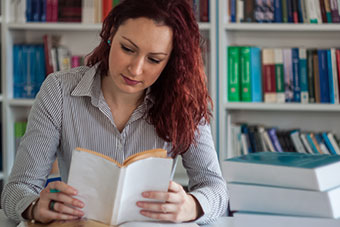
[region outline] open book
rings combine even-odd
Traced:
[[[142,221],[153,220],[140,214],[141,208],[137,207],[136,201],[147,201],[148,199],[142,197],[141,193],[148,190],[161,191],[167,191],[173,166],[173,159],[167,158],[167,154],[166,150],[160,149],[147,150],[133,155],[129,157],[121,164],[109,157],[93,151],[80,148],[76,148],[73,152],[72,157],[68,180],[68,184],[77,189],[79,194],[75,197],[86,203],[83,209],[86,218],[96,220],[107,224],[116,225],[130,221]]]

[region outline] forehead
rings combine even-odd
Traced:
[[[140,48],[150,48],[156,51],[167,51],[167,52],[171,51],[172,45],[173,36],[172,29],[165,25],[159,24],[152,20],[147,18],[137,18],[135,19],[127,19],[124,23],[120,25],[115,35],[119,39],[124,37],[130,40]]]

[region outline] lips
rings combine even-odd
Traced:
[[[136,85],[141,82],[133,80],[132,80],[128,78],[123,75],[122,76],[126,84],[132,86]]]

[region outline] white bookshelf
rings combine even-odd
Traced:
[[[307,104],[289,103],[285,104],[251,103],[240,102],[234,103],[227,102],[227,46],[231,45],[269,47],[292,47],[321,48],[340,47],[340,24],[291,24],[269,23],[229,23],[227,16],[228,9],[227,0],[219,0],[218,3],[219,14],[218,18],[219,60],[218,90],[219,114],[219,152],[221,160],[233,156],[233,151],[228,147],[231,143],[230,128],[231,123],[243,122],[251,124],[260,124],[266,126],[276,126],[283,129],[289,129],[300,128],[307,131],[332,131],[338,136],[340,136],[340,105],[328,104]]]
[[[11,12],[10,7],[10,0],[2,0],[2,15],[1,19],[2,67],[2,96],[0,96],[2,118],[3,142],[2,146],[3,172],[0,178],[7,180],[14,162],[14,147],[15,143],[14,132],[14,121],[27,119],[30,109],[34,102],[34,99],[17,99],[13,98],[13,57],[12,52],[13,44],[20,43],[43,43],[43,34],[50,34],[61,35],[60,44],[68,47],[73,55],[85,55],[89,53],[98,45],[100,40],[99,35],[102,24],[64,23],[13,23],[9,14]],[[210,23],[198,23],[202,36],[210,40],[209,69],[209,90],[214,103],[214,109],[213,116],[216,116],[216,45],[216,1],[210,1],[210,19]],[[175,180],[182,184],[187,184],[188,180],[184,168],[179,159],[177,170],[175,174]],[[217,138],[216,123],[216,117],[212,121],[212,129],[213,137]]]

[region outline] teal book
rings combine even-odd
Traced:
[[[340,156],[336,155],[298,153],[286,152],[258,152],[232,158],[225,160],[222,164],[222,168],[223,174],[227,182],[233,182],[251,184],[266,185],[291,188],[311,190],[324,191],[340,186],[340,180],[339,176],[340,168]]]
[[[250,68],[251,68],[250,72],[251,74],[250,79],[251,77],[251,92],[252,102],[261,102],[263,101],[262,82],[262,71],[261,64],[262,66],[261,57],[261,49],[258,47],[251,47],[251,62],[250,60],[251,65]]]

